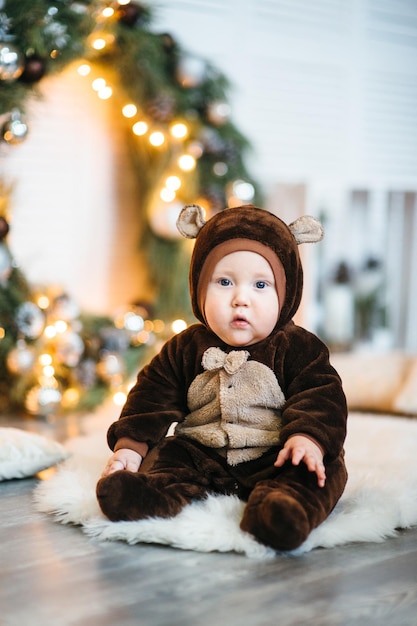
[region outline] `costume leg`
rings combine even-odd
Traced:
[[[96,492],[99,504],[104,514],[112,521],[125,520],[137,520],[150,517],[173,517],[187,504],[196,499],[202,499],[211,491],[227,492],[231,490],[230,485],[235,483],[227,473],[221,463],[216,462],[215,457],[208,455],[202,447],[189,440],[179,437],[168,438],[150,453],[138,472],[118,471],[103,478],[98,482]]]
[[[242,530],[250,533],[261,542],[277,550],[292,550],[300,546],[307,538],[311,531],[327,518],[342,494],[347,480],[347,474],[343,458],[339,458],[326,466],[326,486],[321,488],[317,484],[317,477],[315,473],[310,472],[302,462],[299,466],[294,466],[288,463],[281,469],[274,478],[259,482],[254,488],[249,497],[240,526]]]

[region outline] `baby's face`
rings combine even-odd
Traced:
[[[216,265],[207,288],[204,309],[207,322],[212,331],[229,345],[237,347],[250,345],[258,342],[267,337],[275,327],[279,314],[279,302],[272,268],[264,257],[254,252],[248,251],[238,251],[229,254],[222,258]]]

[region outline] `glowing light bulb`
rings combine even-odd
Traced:
[[[181,186],[181,181],[179,177],[177,176],[169,176],[166,180],[165,184],[167,188],[175,191],[179,189]]]
[[[146,122],[142,121],[139,121],[134,124],[132,128],[133,133],[138,136],[142,136],[146,134],[148,130],[148,126]]]
[[[177,139],[181,139],[186,137],[188,133],[188,129],[186,125],[183,123],[175,123],[171,128],[170,132],[173,137]]]
[[[100,37],[97,37],[92,43],[92,48],[98,51],[103,50],[106,46],[107,44],[104,38]]]
[[[44,367],[43,368],[43,372],[46,377],[51,378],[54,376],[55,370],[53,366],[52,365],[48,365]]]
[[[128,104],[123,107],[122,112],[123,116],[127,118],[131,118],[135,116],[137,112],[137,108],[136,105],[132,104]]]
[[[57,320],[55,323],[55,327],[57,332],[59,333],[63,333],[67,330],[68,326],[68,324],[63,320]]]
[[[51,365],[52,363],[52,357],[50,354],[44,353],[39,356],[39,363],[43,366]]]
[[[100,99],[105,100],[109,99],[112,96],[113,92],[112,88],[110,86],[106,85],[106,86],[99,90],[97,95]]]
[[[160,131],[153,131],[149,137],[149,141],[151,145],[157,147],[161,146],[165,142],[165,138],[164,134]]]
[[[104,88],[106,86],[106,82],[104,78],[95,78],[97,79],[93,80],[92,85],[93,90],[97,91],[97,92]]]
[[[47,309],[50,303],[49,298],[45,295],[40,295],[37,299],[37,303],[38,307],[44,310],[45,309]]]
[[[80,75],[84,77],[89,75],[91,71],[91,68],[89,64],[85,63],[81,65],[80,65],[77,70]]]
[[[187,324],[184,320],[180,319],[179,319],[172,321],[171,327],[174,333],[177,334],[181,332],[187,328]]]
[[[160,193],[160,196],[163,201],[168,203],[173,201],[175,198],[176,194],[174,190],[163,188]]]
[[[194,157],[188,154],[183,154],[178,160],[178,164],[180,168],[184,171],[189,171],[193,170],[196,166],[196,161]]]
[[[55,327],[55,326],[50,325],[45,327],[44,332],[45,337],[49,339],[54,339],[52,338],[56,337],[57,331]]]
[[[121,391],[117,391],[119,392],[114,393],[113,397],[113,401],[115,405],[119,406],[123,406],[125,404],[127,397],[126,393]]]
[[[115,12],[113,8],[111,7],[105,7],[102,12],[102,16],[106,18],[112,17],[113,16]]]

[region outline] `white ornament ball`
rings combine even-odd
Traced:
[[[179,239],[180,237],[176,224],[180,212],[184,205],[183,201],[175,200],[168,202],[161,201],[155,202],[150,208],[148,217],[150,226],[155,234],[162,238],[174,240],[175,239]]]

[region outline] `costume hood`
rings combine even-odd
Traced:
[[[224,209],[205,222],[203,209],[197,205],[187,205],[182,210],[177,221],[178,230],[185,237],[196,240],[191,260],[189,278],[191,300],[194,316],[206,325],[203,308],[206,288],[213,269],[218,260],[233,251],[246,250],[257,252],[266,258],[274,273],[280,308],[280,313],[276,328],[283,326],[293,317],[299,306],[302,294],[303,282],[303,272],[297,244],[308,242],[317,242],[323,238],[323,230],[320,223],[311,216],[303,216],[288,226],[278,217],[266,210],[250,205]]]

